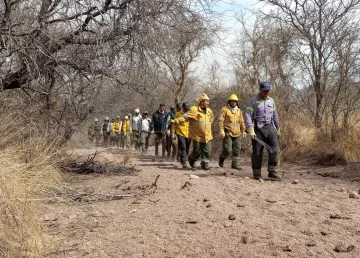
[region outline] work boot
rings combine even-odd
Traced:
[[[187,164],[184,162],[182,163],[180,164],[182,164],[182,168],[188,168]]]
[[[189,165],[193,168],[195,168],[196,165],[195,164],[196,161],[192,159],[191,158],[189,155],[188,159]]]
[[[239,166],[238,162],[232,162],[231,168],[237,170],[241,170],[243,169]]]
[[[203,170],[210,170],[209,163],[202,163],[201,166]]]
[[[218,162],[219,166],[219,167],[223,168],[225,159],[227,158],[225,156],[224,158],[221,154],[219,157],[219,164]]]
[[[276,179],[281,179],[281,177],[278,173],[277,175],[277,172],[269,172],[268,175],[269,178]]]
[[[256,170],[254,171],[253,169],[253,178],[256,180],[260,180],[262,178],[261,175],[261,170]]]

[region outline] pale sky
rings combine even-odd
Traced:
[[[221,72],[220,70],[221,79],[220,83],[227,84],[231,82],[233,78],[232,68],[229,62],[229,55],[232,51],[230,44],[235,41],[236,37],[236,33],[240,30],[240,25],[237,21],[235,17],[237,13],[243,12],[250,16],[250,9],[255,9],[259,8],[262,4],[256,4],[259,2],[256,0],[239,0],[235,1],[230,0],[224,1],[214,10],[223,14],[225,25],[227,31],[221,35],[221,45],[215,46],[211,50],[206,50],[205,52],[198,61],[195,69],[194,65],[195,74],[199,75],[200,79],[203,81],[207,81],[208,71],[214,61],[218,62],[220,66]]]

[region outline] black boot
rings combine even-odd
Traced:
[[[225,159],[227,158],[225,156],[224,158],[221,154],[219,157],[219,164],[218,162],[219,166],[219,167],[223,168]]]
[[[281,176],[275,172],[269,172],[268,175],[269,178],[276,179],[281,179]]]
[[[234,169],[239,170],[243,169],[239,166],[238,162],[232,162],[231,168]]]
[[[195,168],[196,165],[195,164],[196,161],[192,159],[191,158],[189,155],[188,159],[189,165],[193,168]]]
[[[210,170],[209,163],[202,163],[201,166],[203,170]]]

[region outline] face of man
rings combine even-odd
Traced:
[[[164,112],[165,110],[165,106],[160,106],[159,108],[160,112]]]
[[[203,108],[207,108],[210,102],[210,100],[206,99],[204,101],[203,99],[200,103],[200,107]]]
[[[263,99],[267,98],[270,91],[271,90],[264,90],[260,89],[260,95],[262,99]]]
[[[235,108],[236,104],[237,106],[237,101],[235,100],[230,100],[229,103],[232,108]]]

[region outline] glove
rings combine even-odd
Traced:
[[[175,134],[173,135],[172,136],[172,140],[176,140],[176,138]]]
[[[174,124],[175,122],[175,120],[171,119],[169,122],[169,123]]]
[[[280,131],[280,127],[276,128],[277,132],[277,136],[280,137],[281,135]]]
[[[152,129],[151,134],[154,134],[154,130],[153,131]]]
[[[247,133],[244,131],[241,131],[241,135],[243,139],[244,138],[247,136]]]
[[[251,127],[246,130],[248,130],[248,134],[247,134],[250,138],[251,139],[255,138],[256,136],[255,131],[254,133],[254,129],[255,128]]]
[[[222,138],[226,137],[225,136],[224,128],[223,130],[222,128],[219,132],[219,136]]]

